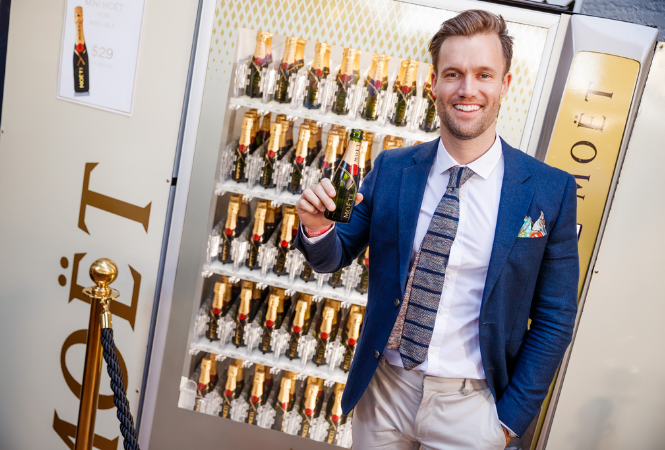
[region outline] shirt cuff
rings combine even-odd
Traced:
[[[334,229],[335,225],[334,224],[330,227],[331,228],[321,235],[314,237],[309,238],[306,234],[303,226],[301,222],[300,226],[304,242],[308,244],[314,244],[319,241],[323,239],[325,237]]]
[[[519,436],[515,433],[501,421],[500,420],[500,424],[507,430],[510,437],[517,437]]]

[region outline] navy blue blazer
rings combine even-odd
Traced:
[[[489,386],[495,399],[500,420],[518,435],[522,435],[538,412],[572,336],[577,308],[579,268],[576,221],[576,182],[572,175],[547,165],[501,141],[505,167],[494,240],[483,294],[479,320],[479,337],[482,362]],[[307,244],[299,233],[295,244],[315,271],[323,273],[334,272],[348,265],[369,245],[370,272],[367,307],[363,327],[342,400],[343,412],[347,413],[353,408],[367,387],[379,363],[403,299],[417,222],[428,176],[437,152],[439,139],[415,146],[381,152],[360,190],[365,199],[355,207],[349,224],[337,224],[333,231],[315,244]],[[534,238],[517,238],[526,215],[537,219],[542,211],[546,220],[547,236]]]

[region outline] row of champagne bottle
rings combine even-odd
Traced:
[[[324,152],[318,160],[317,167],[325,178],[331,178],[339,164],[345,159],[352,135],[344,126],[334,125],[328,130],[324,149],[323,128],[311,119],[304,119],[299,128],[298,139],[294,143],[293,134],[294,122],[287,119],[285,114],[276,115],[275,121],[271,123],[271,113],[264,114],[262,121],[257,109],[251,109],[243,116],[240,136],[231,171],[231,179],[238,182],[248,182],[247,157],[254,154],[261,147],[260,157],[263,162],[258,178],[258,184],[265,188],[275,188],[275,163],[290,154],[288,162],[293,166],[287,188],[293,194],[303,193],[303,170],[315,161],[320,152]],[[371,156],[374,139],[374,133],[363,131],[358,152],[358,176],[360,183],[371,168]],[[402,137],[386,136],[383,143],[383,150],[400,147],[403,143]],[[347,159],[352,159],[350,153]],[[295,150],[288,153],[295,146]]]
[[[373,53],[369,71],[362,86],[367,89],[360,115],[367,120],[377,120],[379,113],[377,106],[380,94],[389,90],[389,69],[390,55]],[[274,99],[282,104],[291,102],[289,85],[292,81],[292,75],[305,68],[305,50],[306,40],[287,36],[283,58],[278,66],[278,74],[277,85]],[[341,64],[335,78],[336,90],[331,110],[338,115],[348,114],[349,110],[347,99],[351,87],[359,84],[361,51],[353,48],[344,48]],[[417,83],[418,61],[402,60],[397,77],[393,83],[392,92],[396,94],[393,114],[389,121],[398,127],[407,125],[406,110],[410,98],[416,97],[418,92]],[[321,107],[320,83],[331,74],[330,59],[331,45],[317,41],[314,58],[306,74],[306,89],[303,104],[306,108],[317,109]],[[250,63],[248,81],[245,92],[249,97],[262,97],[261,86],[262,69],[267,68],[273,63],[272,52],[272,33],[258,31],[254,55]],[[432,65],[430,63],[428,75],[422,89],[422,96],[426,103],[424,119],[420,124],[421,129],[428,132],[436,130],[436,99],[431,90]]]
[[[273,235],[272,244],[277,250],[272,272],[279,276],[288,274],[287,259],[289,252],[296,251],[294,244],[300,225],[299,215],[295,206],[286,206],[282,212],[282,206],[275,206],[266,200],[259,200],[256,205],[253,224],[247,235],[249,246],[244,264],[251,270],[259,270],[261,247],[269,242]],[[244,234],[251,221],[251,211],[250,202],[243,199],[241,195],[235,194],[230,197],[225,221],[219,229],[219,249],[217,255],[218,260],[223,264],[230,264],[234,262],[232,248],[236,239]],[[363,294],[367,292],[369,276],[369,248],[357,258],[357,262],[361,269],[356,290]],[[294,274],[307,283],[314,279],[315,273],[306,261],[303,261],[302,268],[299,274]],[[328,284],[334,288],[342,287],[342,270],[338,270],[329,278]],[[336,209],[342,215],[346,215],[344,206]],[[335,220],[337,216],[331,215],[331,220]],[[281,228],[277,230],[281,222]]]
[[[190,378],[198,385],[193,410],[209,412],[211,408],[205,402],[215,401],[218,405],[213,411],[222,417],[280,431],[329,443],[341,444],[338,434],[341,426],[350,419],[342,413],[341,400],[345,385],[341,383],[325,384],[323,379],[312,377],[304,377],[295,372],[275,370],[271,367],[258,364],[251,365],[240,359],[217,361],[217,354],[210,353],[204,356]]]
[[[279,288],[260,285],[250,281],[231,282],[229,277],[223,276],[214,285],[214,295],[204,303],[201,313],[205,312],[205,337],[212,342],[221,340],[221,349],[229,342],[237,347],[249,345],[260,350],[263,354],[276,352],[278,357],[283,354],[291,360],[298,359],[311,360],[317,367],[327,364],[334,368],[339,364],[343,372],[348,372],[356,347],[364,315],[364,306],[350,305],[331,299],[315,299],[313,295],[294,292]]]

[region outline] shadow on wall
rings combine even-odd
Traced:
[[[572,447],[576,450],[601,450],[603,441],[610,435],[614,427],[611,423],[610,419],[613,412],[613,402],[605,398],[598,398],[587,403],[581,410],[578,419],[579,427],[577,432],[570,436],[569,442],[575,443]]]
[[[665,1],[659,0],[583,0],[581,11],[582,14],[624,21],[658,28],[659,31],[658,40],[661,41],[665,40]]]

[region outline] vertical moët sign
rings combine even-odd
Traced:
[[[575,56],[567,83],[547,156],[546,163],[571,173],[577,180],[578,236],[581,274],[579,288],[581,292],[587,270],[592,256],[620,150],[640,66],[638,61],[613,55],[582,51]]]

